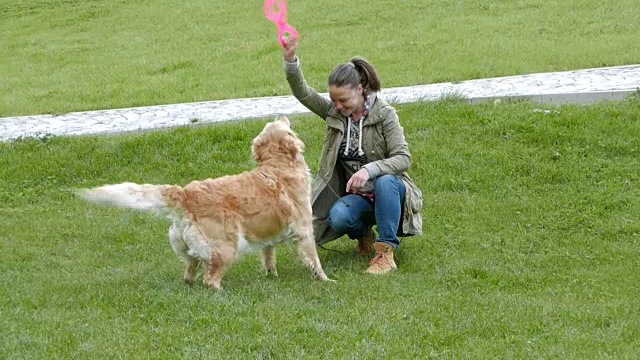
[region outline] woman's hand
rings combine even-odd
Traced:
[[[296,61],[296,52],[298,45],[298,40],[299,40],[297,36],[285,36],[284,39],[283,50],[284,60],[288,62],[292,63]]]
[[[352,176],[347,183],[346,188],[346,193],[355,193],[359,191],[365,184],[369,179],[369,173],[367,169],[363,167]]]

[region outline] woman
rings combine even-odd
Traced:
[[[367,254],[375,250],[375,254],[366,272],[374,274],[384,274],[397,269],[393,255],[400,243],[398,236],[422,234],[422,221],[420,213],[422,206],[422,194],[406,173],[412,162],[408,146],[394,108],[376,95],[380,90],[380,82],[374,67],[364,59],[355,57],[348,62],[337,66],[329,76],[328,82],[330,101],[323,97],[306,83],[296,53],[298,42],[297,37],[287,37],[284,43],[283,50],[286,77],[294,96],[307,108],[325,120],[327,125],[318,174],[314,179],[312,200],[316,243],[320,245],[345,235],[358,240],[356,254]],[[373,232],[372,225],[377,225],[378,236]]]

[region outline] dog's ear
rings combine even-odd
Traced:
[[[262,157],[263,149],[261,149],[266,141],[261,136],[255,137],[252,142],[252,155],[255,161],[260,161],[261,157]]]
[[[280,139],[280,148],[288,155],[294,158],[299,154],[301,154],[304,148],[304,143],[300,140],[295,137],[296,136],[286,135]]]
[[[289,120],[286,116],[281,115],[277,115],[279,116],[276,116],[275,121],[280,121],[284,123],[288,127],[292,126]]]
[[[266,124],[262,131],[258,136],[253,139],[252,144],[252,153],[254,160],[259,162],[263,159],[267,152],[265,147],[268,147],[269,142],[273,132],[271,128],[273,126],[273,122],[271,122]]]

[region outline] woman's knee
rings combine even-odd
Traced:
[[[386,174],[378,177],[374,180],[374,187],[376,192],[381,191],[383,192],[388,191],[392,191],[400,188],[398,187],[403,186],[402,180],[398,176],[390,174]]]
[[[337,231],[342,232],[346,232],[349,226],[351,220],[350,218],[351,216],[348,210],[343,204],[337,203],[331,209],[329,213],[328,219],[330,227]]]

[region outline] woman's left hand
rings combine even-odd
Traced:
[[[365,184],[369,179],[369,173],[367,169],[363,167],[352,176],[347,183],[346,188],[346,193],[355,193],[359,191]]]

